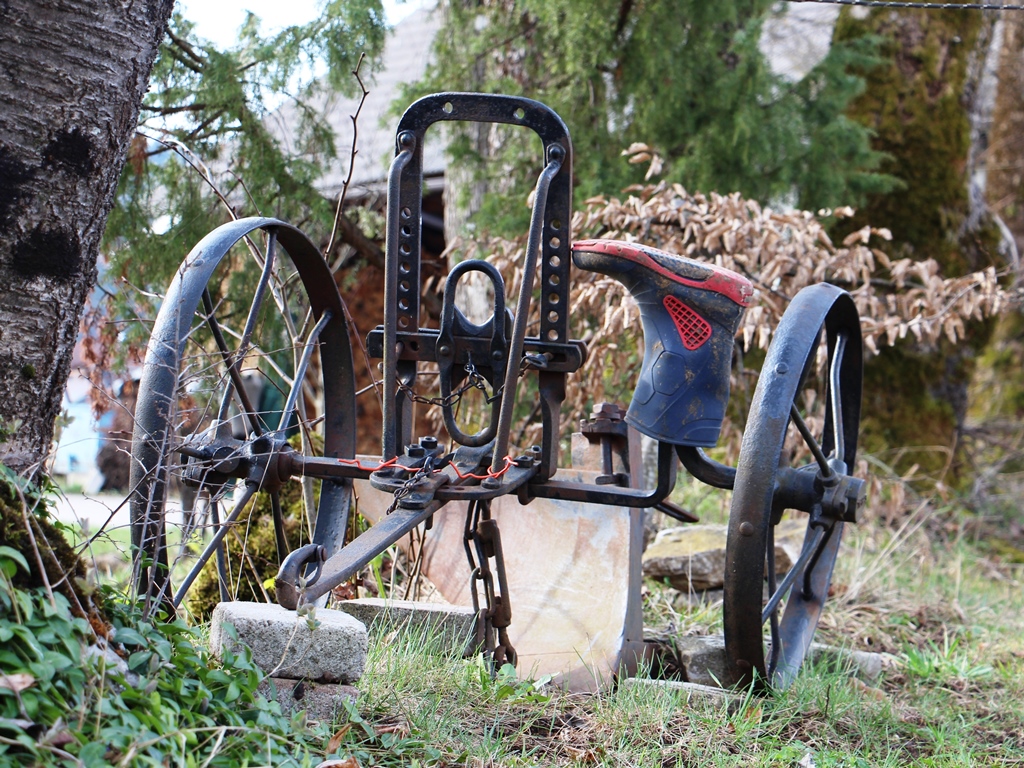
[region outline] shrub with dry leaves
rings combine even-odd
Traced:
[[[591,197],[573,219],[574,238],[598,237],[637,241],[740,272],[751,279],[759,292],[740,325],[737,338],[743,350],[766,349],[788,303],[803,286],[825,281],[850,291],[859,309],[866,350],[873,353],[910,335],[919,345],[932,346],[943,336],[955,343],[964,338],[966,322],[986,318],[1020,302],[1020,291],[1003,287],[994,268],[959,277],[944,278],[933,260],[893,259],[880,247],[892,237],[888,230],[867,226],[847,236],[838,246],[830,240],[824,220],[852,216],[850,207],[814,213],[800,210],[776,211],[739,195],[691,194],[677,184],[661,183],[630,188],[624,198]],[[621,380],[622,371],[636,372],[642,333],[637,306],[621,284],[606,276],[576,270],[571,291],[572,333],[588,343],[590,353],[585,366],[574,378],[567,403],[575,419],[585,414],[589,405],[633,386]],[[511,296],[519,289],[526,237],[514,240],[492,239],[460,245],[463,257],[485,257],[504,274]]]

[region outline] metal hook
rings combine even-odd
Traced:
[[[304,589],[316,583],[320,578],[327,555],[327,549],[321,545],[312,543],[298,548],[289,554],[282,563],[275,581],[279,605],[294,611],[300,603]],[[302,575],[311,562],[315,564],[315,571],[310,575]],[[298,585],[302,578],[302,587]]]

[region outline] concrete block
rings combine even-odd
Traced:
[[[289,715],[294,712],[305,711],[308,719],[320,722],[333,722],[342,711],[344,701],[354,702],[358,696],[358,689],[348,685],[332,683],[321,683],[273,677],[267,677],[260,684],[257,691],[268,699],[278,701],[284,714]]]
[[[716,707],[724,707],[730,712],[736,711],[742,704],[745,698],[745,693],[735,693],[718,687],[703,685],[696,683],[664,680],[655,680],[643,678],[630,678],[621,681],[620,685],[632,687],[649,688],[677,691],[681,693],[686,704],[698,705],[706,703]]]
[[[225,629],[225,625],[233,625],[239,642],[249,647],[255,662],[268,676],[328,683],[350,683],[359,679],[365,666],[368,641],[366,627],[354,617],[342,611],[323,609],[315,610],[316,627],[311,630],[306,618],[275,604],[242,602],[224,602],[215,607],[211,623],[210,640],[211,651],[219,657],[225,647],[233,648],[236,642]]]
[[[472,608],[439,603],[387,600],[379,598],[362,598],[339,602],[339,609],[358,619],[375,635],[396,630],[403,632],[422,633],[436,639],[442,648],[461,652],[474,635],[475,615]]]

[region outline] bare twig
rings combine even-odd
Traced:
[[[210,188],[227,210],[232,219],[237,219],[238,217],[232,206],[216,184],[209,169],[189,147],[165,130],[159,129],[164,138],[139,132],[143,137],[161,144],[177,154],[191,167],[198,173],[200,177]]]
[[[350,116],[352,124],[352,138],[348,172],[338,196],[333,228],[327,245],[324,251],[324,258],[328,258],[334,244],[340,221],[343,217],[343,208],[345,199],[354,171],[355,160],[358,153],[357,143],[358,139],[358,119],[369,92],[361,79],[360,70],[366,54],[361,53],[356,66],[352,73],[361,90],[361,97],[354,114]]]

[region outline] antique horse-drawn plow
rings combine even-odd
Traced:
[[[133,444],[132,517],[134,580],[141,600],[176,608],[207,561],[216,555],[223,586],[232,572],[223,542],[256,494],[270,496],[281,566],[275,582],[278,603],[292,610],[316,604],[409,532],[458,506],[466,514],[463,542],[471,567],[481,647],[498,662],[516,660],[508,635],[511,614],[503,550],[491,504],[516,497],[523,521],[545,500],[634,509],[668,506],[679,460],[691,475],[712,486],[733,490],[723,594],[728,684],[790,684],[805,657],[826,598],[844,523],[855,522],[864,499],[864,482],[852,476],[860,416],[862,352],[858,314],[850,295],[829,284],[810,286],[794,297],[776,330],[758,381],[736,468],[714,462],[701,449],[716,445],[728,398],[735,330],[754,290],[743,275],[633,243],[571,240],[572,146],[562,119],[544,105],[524,98],[453,93],[423,97],[401,119],[389,176],[384,321],[366,339],[370,356],[382,359],[382,436],[380,457],[356,457],[356,391],[349,323],[331,271],[316,248],[298,229],[275,219],[253,218],[231,222],[208,235],[190,253],[168,291],[153,330],[140,387]],[[513,303],[497,270],[484,260],[463,260],[448,274],[438,328],[421,327],[422,148],[427,128],[439,121],[497,122],[531,128],[543,142],[543,166],[537,181],[521,285]],[[558,474],[561,403],[588,350],[569,334],[571,265],[617,278],[641,307],[645,355],[625,423],[658,441],[656,487],[630,487],[627,475],[613,471],[611,448],[627,427],[621,423],[606,429],[602,472],[586,480]],[[202,492],[213,534],[184,579],[172,586],[164,502],[173,478]],[[320,481],[307,544],[288,552],[281,496],[289,482],[305,483],[307,500],[314,496],[309,478]],[[784,575],[776,576],[773,533],[787,509],[805,513],[806,535],[801,554]],[[412,435],[416,385],[435,375],[447,440]],[[535,377],[543,434],[539,446],[515,447],[510,439],[516,405],[525,399],[522,377]],[[391,502],[375,524],[348,542],[354,481],[366,481]],[[456,286],[471,272],[479,272],[493,289],[493,312],[484,323],[473,322],[455,305]],[[223,288],[239,274],[233,260],[240,250],[253,255],[261,270],[250,301],[239,307]],[[469,389],[484,391],[487,417],[475,433],[459,422],[458,401]],[[794,429],[814,460],[791,467],[784,443]],[[192,429],[182,438],[185,410]],[[534,536],[544,537],[542,517]]]

